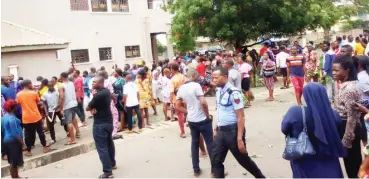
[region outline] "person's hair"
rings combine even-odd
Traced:
[[[282,51],[284,51],[286,47],[283,45],[278,48]]]
[[[58,78],[55,76],[53,76],[52,79],[55,79],[53,80],[58,81]]]
[[[349,50],[353,51],[353,49],[351,45],[345,44],[347,45],[344,45],[340,48],[347,48],[345,49]]]
[[[101,65],[100,70],[105,71],[105,67],[103,65],[102,67]]]
[[[228,76],[228,70],[225,68],[221,66],[217,67],[213,70],[213,72],[218,71],[220,71],[221,75],[224,76]]]
[[[88,75],[88,71],[83,71],[83,75]]]
[[[143,68],[146,72],[146,74],[149,70],[147,66],[144,66]]]
[[[360,37],[357,37],[354,39],[359,41],[360,39]]]
[[[22,88],[28,87],[26,88],[28,88],[30,84],[32,84],[31,80],[30,80],[27,79],[23,80],[21,84]]]
[[[105,77],[100,75],[97,76],[93,79],[99,82],[103,82],[104,84]]]
[[[330,47],[331,43],[328,41],[323,41],[323,44],[328,45],[326,46]]]
[[[42,81],[43,77],[41,76],[39,76],[35,79],[38,81]]]
[[[144,79],[145,79],[147,75],[147,73],[145,69],[140,69],[142,70],[139,70],[137,74],[139,74],[143,80]]]
[[[8,113],[13,112],[16,110],[17,106],[17,102],[13,99],[8,99],[4,104],[3,109],[4,107],[4,111]]]
[[[164,68],[163,71],[163,75],[162,73],[163,76],[167,74],[170,74],[171,73],[169,68]]]
[[[74,72],[78,75],[80,75],[80,71],[78,70],[74,70]]]
[[[100,72],[99,70],[98,76],[100,76],[104,78],[105,79],[107,79],[109,77],[107,72],[105,70],[101,70]]]
[[[60,76],[63,78],[68,78],[69,75],[68,72],[62,72]]]
[[[171,67],[171,69],[175,71],[179,71],[179,67],[178,64],[172,64]]]
[[[357,62],[355,65],[357,68],[360,66],[369,74],[369,57],[367,56],[355,56],[353,57],[352,58],[352,59],[354,63]]]
[[[49,84],[48,78],[47,80],[46,78],[41,81],[41,85],[46,86]]]
[[[221,60],[217,60],[216,62],[216,66],[220,66],[222,64]]]
[[[198,77],[198,73],[197,70],[193,69],[189,69],[187,72],[187,77],[190,78],[194,78]]]
[[[368,44],[368,40],[364,38],[363,37],[362,41],[364,44]]]
[[[163,65],[163,61],[159,61],[158,64],[158,66],[162,67]]]
[[[95,67],[91,67],[90,70],[92,72],[96,72],[96,68]]]
[[[237,56],[240,57],[242,60],[243,61],[245,62],[246,60],[246,55],[241,53]]]
[[[18,81],[23,80],[23,77],[19,77],[18,80]]]
[[[339,36],[335,39],[338,41],[342,41],[342,37],[339,37]]]
[[[234,64],[234,63],[233,59],[227,59],[225,63],[231,66],[235,65]]]
[[[157,68],[157,64],[153,63],[152,66],[151,72],[152,72]]]
[[[314,42],[313,41],[309,41],[309,44],[314,45]]]
[[[123,76],[123,72],[120,68],[116,68],[115,71],[118,75],[122,77]]]
[[[8,76],[1,76],[1,82],[6,81],[4,80],[8,79]]]
[[[342,55],[344,56],[339,56],[335,59],[333,63],[338,64],[340,64],[341,68],[342,68],[349,71],[348,77],[348,81],[356,81],[357,79],[356,67],[355,66],[353,62],[352,57],[347,55]]]
[[[269,43],[268,42],[264,42],[264,44],[263,45],[268,47],[269,45]]]

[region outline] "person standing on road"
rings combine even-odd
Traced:
[[[238,59],[238,70],[241,74],[242,81],[241,82],[241,86],[244,93],[247,99],[247,104],[244,105],[247,107],[251,107],[251,102],[252,98],[251,97],[252,95],[250,87],[250,74],[252,71],[252,66],[249,64],[245,62],[246,58],[247,57],[243,54],[239,54]]]
[[[302,105],[302,103],[301,99],[303,90],[304,80],[304,73],[305,59],[302,55],[298,55],[298,51],[297,46],[292,46],[291,49],[291,56],[287,58],[288,74],[288,76],[291,76],[291,81],[295,89],[295,94],[297,102],[298,105]]]
[[[356,71],[355,66],[352,61],[352,56],[340,56],[336,58],[333,64],[333,76],[336,81],[340,81],[342,82],[335,96],[334,105],[334,109],[338,112],[342,119],[341,128],[340,134],[342,139],[342,142],[347,151],[347,156],[343,157],[344,161],[346,173],[349,178],[356,178],[359,171],[360,166],[362,162],[361,145],[361,134],[360,121],[361,111],[354,109],[359,106],[357,102],[362,101],[362,93],[358,86],[357,75]]]
[[[143,121],[139,104],[139,92],[136,85],[133,81],[133,75],[129,74],[126,77],[126,84],[124,85],[123,94],[123,101],[124,107],[127,112],[127,117],[128,129],[127,133],[133,133],[132,129],[133,127],[133,109],[137,115],[137,120],[138,124],[139,132],[142,132],[142,123]]]
[[[265,178],[265,177],[253,160],[249,157],[246,149],[245,136],[245,124],[244,105],[242,101],[242,94],[237,88],[228,83],[228,70],[222,67],[214,69],[212,76],[213,81],[218,88],[216,95],[217,113],[217,126],[214,132],[214,143],[212,152],[215,178],[224,178],[224,162],[229,149],[238,162],[256,178]]]
[[[50,151],[50,149],[47,144],[42,124],[42,117],[37,107],[40,100],[38,93],[33,90],[31,80],[24,80],[22,83],[22,90],[17,94],[16,99],[17,103],[21,106],[23,112],[22,119],[23,126],[25,130],[24,130],[26,149],[25,156],[32,156],[31,149],[35,142],[36,137],[35,135],[37,131],[41,143],[43,147],[43,152],[46,153]]]
[[[286,48],[285,46],[280,46],[280,51],[276,56],[276,66],[280,74],[282,74],[283,78],[283,87],[281,87],[281,89],[285,89],[289,88],[289,79],[287,77],[287,65],[286,61],[289,55],[289,54],[285,52]]]
[[[328,97],[330,101],[333,101],[334,97],[335,89],[335,84],[333,80],[333,76],[332,71],[333,61],[335,60],[336,56],[333,50],[331,49],[330,44],[328,41],[324,41],[326,42],[323,42],[323,46],[322,51],[323,49],[323,58],[322,62],[323,66],[322,73],[322,80],[325,87],[327,91]],[[350,40],[350,35],[348,39]]]
[[[275,82],[273,76],[275,75],[275,71],[276,67],[275,66],[275,62],[271,60],[267,54],[268,53],[264,53],[263,56],[263,63],[262,65],[263,69],[264,83],[267,88],[269,92],[269,97],[265,100],[268,101],[274,101],[273,90],[274,92],[274,84]]]
[[[179,73],[179,66],[176,64],[172,64],[171,67],[171,72],[173,73],[173,77],[171,79],[171,87],[170,91],[171,95],[171,100],[172,108],[176,108],[174,106],[176,102],[176,94],[179,88],[185,81],[185,77],[183,74]],[[186,137],[185,133],[184,124],[185,122],[184,115],[182,112],[178,112],[177,110],[178,121],[180,128],[181,133],[180,136],[181,138],[185,138]]]
[[[103,174],[98,177],[100,178],[113,178],[112,170],[117,168],[115,158],[115,148],[112,135],[113,131],[113,116],[110,108],[111,104],[112,98],[110,90],[104,87],[104,77],[100,76],[95,76],[93,83],[93,87],[96,91],[96,93],[88,105],[86,110],[91,112],[94,116],[93,129],[93,136],[98,154],[101,162],[103,166]]]
[[[199,166],[199,160],[200,134],[202,135],[205,141],[210,159],[212,161],[211,149],[213,145],[213,137],[212,120],[210,117],[209,112],[208,105],[205,99],[204,94],[200,85],[196,80],[197,80],[199,76],[196,70],[191,69],[187,73],[187,77],[189,80],[179,88],[176,98],[176,110],[182,113],[187,114],[187,118],[191,132],[191,147],[192,161],[194,172],[194,176],[197,177],[201,174],[201,170]],[[186,104],[186,108],[184,107],[184,103]]]
[[[65,72],[61,73],[60,78],[62,82],[62,84],[59,88],[59,110],[64,117],[70,139],[65,145],[72,145],[77,143],[75,139],[80,137],[80,133],[78,125],[78,121],[75,119],[78,102],[77,103],[75,88],[73,82],[71,82],[68,78],[68,72]],[[74,135],[74,128],[76,131],[76,135]]]
[[[301,106],[292,106],[287,112],[282,122],[281,129],[284,135],[296,138],[303,130],[303,112],[305,112],[306,118],[306,124],[309,138],[313,145],[316,152],[316,154],[307,156],[297,160],[291,160],[290,162],[293,175],[293,178],[344,178],[339,160],[339,158],[345,156],[345,150],[341,141],[338,129],[341,125],[341,119],[337,112],[332,109],[331,104],[324,86],[319,83],[311,83],[305,85],[303,95],[307,106],[302,108],[306,109],[303,111]]]
[[[229,76],[228,78],[228,82],[239,90],[241,91],[242,90],[241,81],[241,75],[237,70],[233,68],[234,64],[234,63],[233,59],[227,59],[224,64],[224,66],[227,70],[228,69]]]
[[[83,127],[87,126],[87,123],[85,119],[85,113],[83,105],[84,97],[84,88],[83,79],[80,75],[80,71],[79,70],[75,70],[73,73],[74,83],[75,90],[76,90],[77,106],[76,114],[77,114],[82,124],[82,128]]]
[[[20,120],[15,115],[17,108],[17,104],[14,99],[10,99],[4,103],[4,109],[6,113],[1,119],[1,125],[2,133],[4,133],[4,136],[1,141],[4,148],[7,152],[8,156],[7,155],[8,162],[10,166],[10,174],[12,178],[21,178],[18,173],[18,168],[23,166],[24,163],[23,158],[22,149],[24,145],[22,129]]]

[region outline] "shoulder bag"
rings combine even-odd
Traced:
[[[286,138],[286,146],[282,157],[287,160],[296,160],[304,157],[307,156],[316,154],[316,152],[308,136],[307,131],[306,118],[305,114],[305,110],[303,106],[301,106],[302,113],[303,119],[303,130],[298,136],[298,138],[292,138],[289,134]]]

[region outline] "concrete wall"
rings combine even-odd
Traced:
[[[169,32],[170,28],[170,14],[160,9],[148,9],[147,0],[129,0],[130,13],[124,13],[105,12],[99,13],[88,10],[82,11],[71,11],[70,0],[34,0],[30,1],[20,0],[2,0],[1,10],[2,20],[6,20],[23,25],[30,28],[53,35],[54,37],[64,39],[70,42],[69,49],[60,50],[61,63],[70,65],[71,57],[70,50],[77,49],[89,49],[90,62],[81,64],[76,64],[76,67],[82,70],[88,69],[92,66],[99,67],[103,65],[108,69],[115,64],[122,68],[125,63],[131,64],[142,59],[151,63],[152,57],[150,33]],[[130,46],[133,45],[140,45],[141,58],[126,58],[125,53],[125,46]],[[103,47],[112,47],[112,61],[99,61],[99,55],[98,48]],[[87,2],[90,0],[78,0],[82,2]]]
[[[18,65],[18,77],[22,77],[26,79],[30,79],[32,81],[36,81],[36,77],[39,76],[45,77],[49,79],[53,76],[59,77],[61,72],[66,71],[70,65],[63,60],[57,60],[56,50],[45,50],[41,51],[31,51],[17,52],[1,53],[1,75],[9,75],[9,66]]]

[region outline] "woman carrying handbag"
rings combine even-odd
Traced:
[[[343,178],[343,175],[339,161],[339,157],[343,157],[345,155],[345,151],[339,135],[339,127],[341,123],[341,120],[338,114],[332,108],[325,89],[321,84],[312,82],[305,86],[303,91],[303,95],[307,105],[306,107],[298,106],[294,106],[289,109],[284,117],[281,128],[283,133],[287,136],[286,145],[287,143],[286,149],[283,155],[285,159],[290,160],[293,178]],[[293,144],[288,141],[293,140],[300,142]],[[304,130],[304,117],[305,116],[306,127]],[[299,146],[302,143],[306,145]],[[305,138],[301,138],[306,134]],[[312,149],[312,151],[306,149]]]

